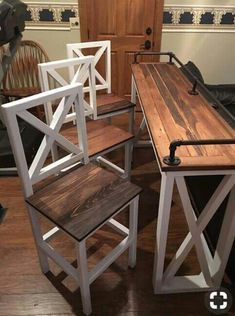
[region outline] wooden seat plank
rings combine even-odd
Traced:
[[[137,186],[111,172],[98,167],[91,163],[78,168],[53,182],[42,189],[38,191],[26,200],[28,203],[73,237],[80,241],[88,235],[120,209],[134,197],[140,193],[141,189]]]
[[[126,141],[134,138],[134,135],[113,125],[108,124],[100,120],[94,121],[87,121],[87,126],[88,148],[88,154],[90,158],[104,151],[117,145],[121,144]],[[65,125],[60,133],[64,136],[70,141],[76,144],[77,142],[77,133],[75,125],[68,124],[67,126]]]
[[[123,98],[120,97],[114,94],[110,93],[111,94],[97,94],[97,115],[100,116],[106,114],[108,114],[119,111],[126,110],[129,108],[133,108],[135,105],[127,99]]]
[[[186,146],[178,148],[176,154],[181,158],[181,164],[177,167],[168,166],[163,163],[163,157],[169,155],[169,148],[170,142],[176,139],[189,140],[216,139],[235,139],[235,133],[231,128],[208,103],[204,97],[200,94],[196,96],[188,95],[188,90],[192,88],[192,84],[175,65],[171,65],[167,63],[141,63],[132,65],[132,69],[136,86],[140,101],[151,136],[156,153],[162,170],[187,170],[212,169],[233,169],[235,166],[235,145],[193,146]]]

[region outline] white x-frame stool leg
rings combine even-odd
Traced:
[[[226,171],[209,171],[163,172],[162,177],[157,227],[155,256],[153,278],[154,293],[173,293],[180,292],[199,291],[219,288],[223,277],[229,255],[235,236],[235,214],[234,210],[235,200],[235,170],[228,170]],[[168,266],[164,269],[167,239],[171,207],[174,183],[176,183],[189,229],[189,232],[185,238]],[[222,174],[224,177],[198,218],[195,216],[186,185],[184,177],[203,175],[209,175]],[[223,221],[214,255],[212,255],[205,238],[203,232],[209,222],[230,191],[230,193]],[[201,274],[186,276],[175,276],[186,257],[195,244],[196,251],[201,270]]]

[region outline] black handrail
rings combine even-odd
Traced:
[[[172,59],[176,57],[173,52],[157,52],[153,51],[153,52],[140,51],[135,53],[134,54],[134,64],[137,64],[138,62],[137,60],[138,56],[144,55],[153,56],[169,56],[169,63],[173,64],[172,63]]]
[[[182,140],[178,139],[171,142],[169,148],[170,152],[169,156],[165,156],[162,161],[166,164],[171,166],[178,165],[182,162],[181,161],[179,157],[175,156],[175,154],[177,147],[191,145],[218,145],[231,144],[235,144],[235,139],[215,139],[195,140]]]

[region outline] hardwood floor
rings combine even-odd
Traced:
[[[128,269],[127,264],[127,257],[126,252],[91,285],[93,315],[112,316],[132,316],[136,315],[147,316],[158,316],[211,315],[207,310],[204,303],[204,293],[190,293],[167,295],[154,295],[151,280],[152,276],[157,208],[159,196],[160,176],[153,152],[151,148],[135,148],[134,153],[132,176],[132,181],[143,188],[140,200],[138,235],[137,264],[136,269]],[[80,294],[74,281],[64,273],[55,265],[51,263],[51,272],[45,276],[41,273],[39,265],[29,222],[24,205],[18,177],[0,177],[0,202],[9,209],[0,227],[0,316],[37,315],[65,316],[82,315]],[[169,235],[167,258],[168,261],[187,232],[187,226],[181,208],[181,204],[176,191],[174,197]],[[115,243],[111,240],[119,241],[117,235],[108,228],[96,234],[88,243],[91,258],[89,263],[92,267],[97,259]],[[53,243],[66,257],[70,262],[75,262],[74,244],[65,235],[59,235]],[[196,257],[193,252],[190,257],[183,265],[182,270],[189,273],[199,271]],[[228,315],[235,315],[235,308],[234,304]],[[228,288],[235,294],[234,288],[230,285],[224,284]],[[119,160],[120,151],[112,158]]]

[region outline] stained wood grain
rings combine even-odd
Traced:
[[[46,293],[42,295],[35,294],[23,295],[1,295],[1,304],[0,315],[3,316],[9,315],[13,316],[20,315],[25,315],[25,310],[27,310],[29,315],[35,315],[39,314],[43,315],[47,313],[51,314],[52,310],[56,313],[68,313],[72,312],[70,305],[65,305],[65,300],[60,294],[56,293]]]
[[[231,128],[208,103],[201,94],[194,96],[188,94],[188,90],[192,89],[192,85],[179,69],[175,65],[171,65],[167,63],[141,63],[132,65],[132,70],[139,96],[141,105],[160,165],[161,169],[165,171],[176,170],[227,169],[235,169],[235,145],[184,146],[177,148],[176,155],[180,157],[181,161],[180,165],[172,167],[168,166],[163,163],[163,157],[169,155],[169,146],[172,141],[177,139],[186,140],[221,139],[235,139],[235,133]]]
[[[97,114],[99,115],[97,116],[115,112],[117,111],[126,110],[134,107],[135,105],[127,99],[116,96],[118,95],[112,94],[105,94],[99,95],[98,93],[97,98]]]
[[[73,237],[80,241],[88,235],[115,213],[140,192],[140,188],[126,180],[123,179],[113,173],[96,166],[90,163],[84,166],[80,167],[61,178],[55,181],[41,190],[37,191],[33,196],[27,199],[28,203]]]
[[[101,120],[95,121],[88,121],[87,124],[88,149],[88,154],[91,159],[93,156],[103,152],[104,151],[115,146],[123,143],[129,140],[134,139],[134,135],[133,135],[126,131],[116,126],[107,123]],[[74,143],[77,143],[77,134],[76,127],[72,124],[65,126],[61,132],[61,134],[65,136],[68,140]]]

